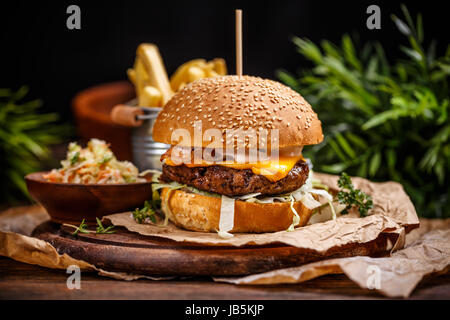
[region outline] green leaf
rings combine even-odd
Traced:
[[[278,70],[276,73],[277,78],[279,79],[284,83],[293,89],[297,91],[299,91],[300,87],[298,81],[289,73],[283,70]]]
[[[343,161],[347,161],[347,157],[345,155],[341,150],[338,145],[333,139],[330,139],[329,138],[328,143],[332,148],[338,157]]]
[[[381,64],[382,74],[382,75],[387,76],[390,74],[390,67],[391,69],[389,62],[388,62],[383,48],[380,43],[376,42],[374,45],[377,56]]]
[[[402,183],[414,203],[419,214],[428,217],[450,217],[450,188],[448,188],[450,176],[450,131],[449,126],[450,82],[450,45],[445,42],[430,41],[428,46],[424,49],[425,37],[422,15],[418,14],[414,22],[405,6],[402,7],[403,16],[392,16],[395,25],[406,38],[403,45],[396,45],[404,55],[398,59],[387,59],[382,45],[378,42],[359,43],[351,39],[358,39],[344,34],[339,45],[323,39],[319,46],[308,40],[297,40],[297,51],[313,65],[309,68],[302,67],[304,71],[283,82],[295,81],[300,86],[296,88],[313,107],[322,121],[325,139],[321,144],[305,149],[305,155],[311,158],[316,168],[320,171],[339,174],[344,170],[352,175],[367,176],[376,181],[394,180]]]
[[[411,36],[412,33],[410,29],[407,24],[406,24],[400,19],[394,15],[391,15],[392,19],[400,32],[407,36]]]
[[[422,42],[424,38],[423,23],[422,19],[422,15],[419,13],[417,17],[417,33],[418,39],[421,43]]]
[[[400,46],[400,49],[406,54],[413,59],[419,62],[422,62],[423,58],[421,54],[417,51],[413,49],[408,48],[403,46]]]
[[[349,140],[355,145],[360,148],[364,150],[368,148],[368,146],[367,144],[362,138],[355,134],[351,132],[346,132],[345,135],[347,138]]]
[[[360,62],[356,56],[355,49],[353,43],[351,39],[348,35],[344,35],[342,39],[342,44],[344,55],[348,63],[353,66],[356,70],[360,72],[362,71],[362,67]]]
[[[387,149],[385,153],[386,157],[387,164],[390,169],[394,169],[396,164],[397,158],[396,153],[394,149]]]
[[[76,151],[70,160],[71,165],[73,165],[78,162],[80,156],[80,152],[77,151],[77,153]]]
[[[380,125],[391,119],[396,119],[403,115],[405,115],[405,111],[397,109],[393,109],[391,110],[385,111],[376,115],[362,125],[362,130],[367,130]]]
[[[377,172],[380,167],[381,161],[381,154],[380,152],[376,152],[374,156],[372,158],[370,162],[369,169],[369,176],[371,177],[375,176]]]
[[[348,168],[349,165],[345,163],[335,163],[337,164],[327,165],[321,165],[320,167],[322,171],[335,174],[340,173]]]
[[[340,214],[347,214],[349,209],[353,207],[357,207],[361,217],[367,216],[368,212],[373,206],[372,198],[361,190],[354,187],[349,176],[343,171],[338,180],[338,185],[340,189],[336,196],[339,203],[346,205],[345,209]]]
[[[65,126],[57,124],[58,116],[56,113],[40,113],[38,109],[42,106],[41,100],[22,101],[25,97],[28,91],[28,87],[22,87],[16,91],[9,89],[0,89],[0,165],[2,169],[0,176],[2,183],[0,195],[0,203],[24,199],[29,197],[23,178],[27,174],[34,171],[39,171],[48,166],[49,156],[49,144],[62,142],[66,134],[68,126]]]
[[[339,48],[329,41],[325,40],[324,39],[321,43],[321,45],[323,49],[326,54],[335,58],[340,59],[341,57],[341,53],[339,52]]]
[[[407,8],[404,4],[401,4],[401,9],[404,15],[409,27],[410,27],[415,34],[414,26],[414,23],[411,17]]]
[[[439,186],[444,184],[445,177],[444,166],[443,162],[439,160],[435,165],[434,167],[434,171],[438,179]]]
[[[359,168],[357,170],[357,175],[361,177],[367,177],[367,161],[362,161]]]
[[[350,157],[350,158],[354,159],[356,156],[355,152],[353,150],[341,133],[337,133],[336,136],[336,138],[338,142],[341,147]]]
[[[374,56],[372,57],[371,57],[366,70],[366,74],[365,75],[368,80],[373,80],[377,79],[378,75],[378,57]]]
[[[297,46],[300,53],[314,62],[318,63],[322,61],[322,55],[320,50],[315,44],[308,40],[304,40],[300,38],[294,36],[292,41],[297,45]]]
[[[156,218],[154,209],[151,207],[148,201],[144,201],[144,206],[142,209],[136,208],[134,212],[133,213],[133,217],[136,222],[140,224],[144,223],[148,218],[151,222],[156,223]],[[152,187],[153,189],[153,184]],[[156,190],[155,188],[154,191]]]
[[[115,233],[115,230],[111,230],[115,227],[112,225],[111,225],[106,228],[105,229],[101,221],[97,216],[96,218],[97,226],[96,230],[96,234],[111,234]]]

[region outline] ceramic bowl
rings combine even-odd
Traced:
[[[141,182],[125,184],[84,184],[62,183],[49,182],[42,177],[49,172],[38,172],[27,175],[25,178],[28,190],[32,197],[44,207],[54,222],[61,223],[79,224],[84,219],[89,224],[96,224],[96,217],[101,218],[105,215],[133,210],[143,206],[145,200],[150,200],[152,196],[151,183],[151,176],[146,176],[147,182]]]

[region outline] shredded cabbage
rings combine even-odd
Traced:
[[[293,205],[294,205],[295,200],[293,196],[291,195],[290,207],[292,212],[294,213],[293,220],[292,224],[288,227],[287,231],[294,231],[295,226],[297,226],[300,222],[300,217],[295,209]]]
[[[152,181],[153,183],[157,183],[159,182],[159,178],[161,175],[162,174],[161,171],[152,169],[148,169],[146,170],[145,170],[140,173],[139,174],[140,177],[147,175],[148,173],[152,173]]]
[[[164,221],[162,225],[163,226],[167,226],[168,224],[169,219],[169,215],[172,215],[172,213],[169,205],[168,202],[170,195],[173,190],[174,189],[169,189],[165,198],[164,199],[165,206],[169,212],[169,214],[166,214],[164,211]]]
[[[219,237],[226,238],[230,238],[234,235],[228,232],[234,228],[235,199],[222,195],[220,212],[219,229],[218,233]]]
[[[325,205],[330,206],[333,221],[336,219],[336,214],[340,212],[338,207],[336,211],[332,202],[333,198],[328,191],[328,187],[313,179],[313,173],[310,169],[309,175],[305,183],[300,188],[289,193],[270,197],[260,197],[261,193],[254,193],[232,198],[217,194],[200,190],[196,188],[175,182],[161,183],[152,183],[152,190],[158,190],[167,186],[170,190],[183,189],[198,194],[215,197],[221,197],[221,207],[218,233],[221,238],[229,238],[233,236],[229,231],[233,230],[234,220],[234,209],[236,200],[249,202],[260,203],[289,202],[291,211],[293,212],[293,220],[287,231],[293,231],[300,223],[300,217],[294,206],[295,201],[300,201],[306,207],[311,210],[316,209]],[[323,204],[314,198],[313,194],[323,197],[327,201]]]
[[[331,201],[328,201],[328,204],[332,212],[332,219],[335,220],[336,220],[336,211]]]
[[[290,202],[290,208],[294,214],[293,219],[293,223],[289,226],[288,231],[292,231],[300,222],[300,218],[293,205],[295,201],[300,201],[306,207],[311,210],[321,207],[322,203],[316,200],[313,196],[314,193],[325,198],[328,204],[332,207],[333,217],[335,218],[336,215],[332,203],[332,196],[322,187],[326,186],[320,184],[319,180],[313,180],[313,173],[310,169],[309,174],[307,179],[304,184],[298,189],[292,192],[283,195],[279,195],[272,197],[255,198],[256,196],[251,197],[247,197],[244,201],[250,202],[263,203],[286,202]],[[317,186],[323,188],[321,189],[314,188]]]
[[[221,195],[214,193],[203,191],[191,186],[190,186],[173,181],[165,183],[157,182],[159,183],[152,183],[152,191],[155,191],[164,188],[168,188],[172,190],[180,189],[184,189],[193,193],[214,197],[221,197]]]
[[[242,200],[249,200],[250,198],[254,198],[260,195],[262,193],[252,193],[250,194],[245,195],[241,196],[238,196],[237,199]]]
[[[82,148],[78,144],[73,142],[69,144],[66,159],[61,162],[62,169],[54,169],[48,174],[43,177],[52,182],[91,184],[115,184],[122,183],[145,182],[146,179],[139,177],[138,169],[130,162],[126,161],[118,161],[105,141],[95,139],[91,139],[88,143],[86,148]]]

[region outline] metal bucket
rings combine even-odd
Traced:
[[[161,165],[160,158],[162,154],[166,152],[170,145],[156,142],[153,140],[152,135],[153,126],[156,118],[162,109],[154,107],[139,107],[144,111],[144,115],[137,116],[137,120],[145,120],[141,126],[132,129],[132,139],[133,161],[140,171],[151,169],[157,169],[161,170]]]

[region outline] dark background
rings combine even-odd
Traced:
[[[400,3],[406,3],[414,18],[419,11],[423,14],[426,40],[436,39],[442,45],[448,43],[448,13],[444,8],[445,1],[335,1],[313,0],[289,1],[130,1],[74,1],[2,1],[0,13],[1,56],[0,65],[1,69],[0,86],[16,89],[27,84],[31,90],[29,98],[43,98],[46,110],[59,111],[65,121],[71,119],[70,100],[79,91],[90,86],[111,81],[126,79],[126,69],[134,63],[136,45],[143,42],[150,42],[158,44],[169,74],[185,61],[196,58],[224,57],[227,61],[230,72],[234,72],[234,9],[243,8],[244,54],[244,73],[275,79],[275,70],[281,68],[293,71],[309,65],[297,54],[289,38],[293,35],[310,38],[314,43],[326,38],[338,43],[343,33],[359,33],[362,41],[377,40],[383,44],[390,58],[401,57],[397,44],[407,41],[396,29],[390,17],[393,12],[401,17]],[[372,3],[381,7],[382,21],[381,30],[367,30],[366,25],[366,9]],[[66,7],[71,4],[80,5],[82,30],[67,30],[66,25]]]

